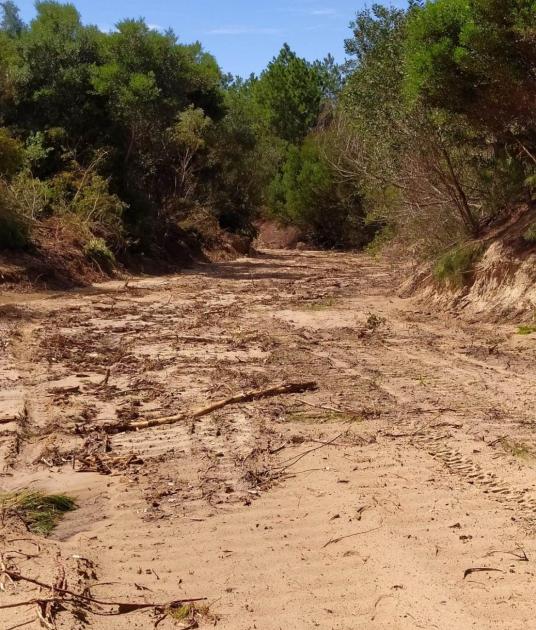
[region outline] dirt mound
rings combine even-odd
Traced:
[[[257,227],[258,231],[258,237],[255,245],[260,248],[273,249],[296,249],[300,242],[304,241],[304,235],[299,229],[293,226],[285,226],[273,221],[263,221],[258,223]]]
[[[414,270],[411,276],[403,286],[401,293],[405,297],[415,294],[442,308],[451,308],[457,311],[490,320],[515,319],[533,317],[536,310],[536,230],[533,238],[532,231],[536,225],[536,210],[523,207],[508,222],[491,230],[481,239],[465,244],[458,251],[474,252],[474,259],[468,267],[458,272],[461,281],[447,277],[438,278],[438,266],[426,265]]]

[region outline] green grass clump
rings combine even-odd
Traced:
[[[305,310],[313,311],[318,312],[316,311],[321,311],[332,308],[336,305],[336,300],[330,297],[317,302],[313,302],[304,306]]]
[[[24,220],[13,212],[6,212],[0,205],[0,249],[22,249],[28,246],[30,241],[28,225]]]
[[[438,260],[434,268],[433,272],[436,279],[445,284],[458,288],[462,288],[468,283],[475,264],[482,256],[484,251],[482,245],[478,244],[471,244],[458,247],[449,251]]]
[[[530,448],[526,444],[519,442],[511,441],[505,438],[500,441],[501,445],[506,452],[515,457],[523,459],[534,459],[534,454]]]
[[[520,325],[518,328],[517,334],[522,335],[532,335],[530,334],[536,333],[536,324],[530,324],[528,325]]]
[[[108,247],[104,239],[93,237],[86,243],[84,250],[86,257],[109,269],[115,265],[115,257],[111,250]]]
[[[536,222],[530,225],[524,233],[523,236],[524,241],[530,244],[536,244]]]
[[[0,495],[0,508],[4,514],[17,514],[24,522],[30,531],[37,534],[46,535],[50,534],[64,514],[75,509],[75,500],[65,495],[48,495],[38,492],[24,491],[26,492],[11,493]]]
[[[189,604],[186,604],[179,607],[173,608],[169,608],[167,612],[170,617],[177,621],[184,621],[191,617],[195,609],[193,605]]]

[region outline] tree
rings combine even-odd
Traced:
[[[4,2],[0,2],[1,17],[0,22],[0,31],[13,38],[19,37],[25,29],[25,25],[20,16],[20,12],[18,8],[12,0],[8,0]]]
[[[422,99],[431,106],[467,116],[473,124],[501,135],[508,135],[514,127],[533,125],[534,100],[536,96],[536,42],[534,35],[536,24],[536,13],[533,0],[433,0],[415,12],[409,22],[406,49],[407,78],[405,88],[411,101]]]
[[[278,56],[271,61],[266,69],[261,75],[255,86],[256,97],[262,108],[264,116],[273,133],[291,143],[300,143],[315,125],[318,119],[325,90],[325,75],[320,66],[311,64],[299,57],[285,44]]]
[[[99,33],[96,28],[83,26],[78,13],[73,5],[62,5],[56,2],[36,2],[37,15],[17,41],[17,55],[12,64],[15,87],[15,105],[8,120],[29,131],[62,128],[65,132],[65,141],[72,146],[79,143],[81,138],[87,138],[95,135],[95,130],[102,128],[104,122],[100,118],[100,105],[93,92],[90,79],[91,69],[99,60]]]

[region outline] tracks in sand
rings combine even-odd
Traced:
[[[108,600],[166,600],[207,596],[212,606],[198,610],[195,623],[219,626],[225,630],[394,629],[535,628],[533,602],[536,492],[535,391],[531,383],[536,363],[533,338],[515,336],[515,327],[486,325],[428,311],[422,304],[396,297],[395,271],[366,257],[340,254],[267,252],[257,258],[198,268],[179,276],[108,283],[88,291],[15,298],[0,307],[0,423],[3,491],[29,487],[75,495],[79,509],[67,516],[34,558],[34,537],[20,531],[20,523],[4,521],[0,544],[20,570],[52,583],[60,565],[70,585]],[[108,437],[98,426],[176,415],[245,391],[297,380],[318,382],[319,391],[231,405],[198,420]],[[151,628],[154,622],[149,611],[103,618],[87,613],[85,621],[66,609],[55,617],[59,628]],[[18,608],[0,612],[1,628],[34,619],[34,609]],[[33,590],[19,585],[1,595],[7,603],[26,600]],[[159,628],[182,627],[178,620],[166,615]],[[465,576],[467,568],[499,569]]]

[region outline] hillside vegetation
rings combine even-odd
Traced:
[[[25,25],[12,1],[1,3],[3,15],[0,27],[0,249],[75,251],[100,270],[112,269],[116,260],[142,256],[181,261],[187,251],[218,245],[225,231],[250,241],[255,235],[255,220],[262,216],[297,226],[311,243],[326,248],[359,248],[396,239],[409,254],[439,260],[440,273],[464,274],[455,261],[467,262],[463,244],[532,200],[536,179],[536,123],[533,112],[536,93],[536,9],[530,0],[412,0],[406,11],[377,4],[357,14],[346,42],[347,63],[339,67],[331,57],[313,63],[299,58],[286,44],[260,75],[242,79],[224,75],[215,60],[199,43],[183,44],[172,31],[159,32],[140,20],[124,20],[108,33],[83,23],[74,5],[39,0],[36,17]],[[533,247],[536,226],[528,226],[526,244]]]

